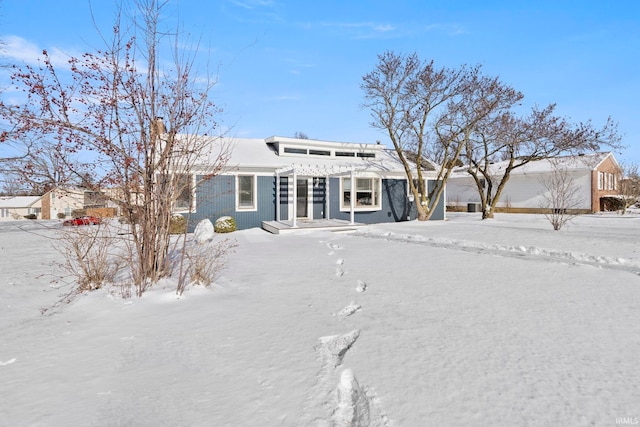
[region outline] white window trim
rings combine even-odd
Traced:
[[[354,180],[363,179],[378,180],[378,196],[379,204],[376,206],[360,206],[354,205],[354,212],[382,211],[382,179],[377,176],[355,176]],[[344,176],[339,178],[339,189],[340,187],[339,200],[340,212],[350,212],[351,210],[350,206],[344,206],[343,202],[344,198],[343,199],[344,194],[343,185],[344,179],[350,179],[350,176]]]
[[[258,210],[257,203],[257,175],[248,173],[246,174],[240,173],[235,176],[235,205],[236,211],[247,212],[254,212]],[[240,194],[239,177],[242,176],[251,176],[253,180],[253,193],[252,197],[253,201],[253,207],[240,207]]]

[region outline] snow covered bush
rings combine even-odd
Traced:
[[[184,216],[178,214],[174,214],[171,218],[170,223],[170,234],[182,234],[186,232],[187,222]]]
[[[219,217],[215,222],[214,229],[216,233],[227,233],[231,232],[236,231],[237,228],[236,223],[234,218],[230,216]]]

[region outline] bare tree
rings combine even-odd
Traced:
[[[78,157],[61,146],[44,141],[28,141],[23,144],[23,155],[6,160],[2,169],[4,176],[12,181],[29,194],[40,195],[54,188],[61,187],[73,182],[78,183],[86,182],[86,177],[91,175],[92,168],[90,164],[80,161]]]
[[[533,108],[529,115],[520,117],[511,111],[503,111],[487,116],[476,128],[465,153],[468,166],[467,170],[474,180],[480,197],[483,219],[493,218],[494,210],[510,177],[512,171],[536,160],[552,158],[562,154],[573,154],[596,151],[603,145],[618,147],[620,138],[617,132],[617,125],[609,118],[601,129],[595,129],[591,122],[572,124],[566,119],[554,115],[555,104],[542,109]],[[493,165],[497,161],[502,161],[503,168],[497,171]]]
[[[126,243],[131,255],[131,274],[138,296],[163,276],[170,274],[171,218],[177,199],[187,193],[187,212],[193,207],[192,195],[197,185],[217,174],[228,158],[227,148],[214,138],[197,136],[214,134],[218,109],[210,99],[210,92],[216,81],[207,74],[201,75],[194,67],[199,45],[186,46],[178,38],[179,31],[160,30],[161,18],[169,1],[139,0],[134,3],[137,8],[125,21],[122,7],[118,10],[111,39],[104,37],[106,48],[68,59],[70,77],[54,66],[47,52],[43,52],[41,67],[14,66],[13,83],[26,94],[25,105],[7,105],[0,102],[0,114],[14,125],[11,132],[4,132],[0,137],[2,141],[34,135],[47,136],[58,150],[89,153],[100,168],[95,172],[101,178],[95,185],[110,187],[110,197],[119,204],[131,230]],[[168,47],[173,60],[168,66],[161,66],[160,51]],[[76,162],[65,166],[74,174],[81,175],[84,171]],[[199,166],[197,178],[194,171],[196,160],[207,158],[207,164]]]
[[[566,168],[558,165],[554,165],[552,172],[547,178],[543,179],[542,184],[546,191],[543,196],[544,201],[540,204],[544,211],[544,215],[556,231],[561,229],[566,223],[579,214],[579,207],[583,201],[581,195],[581,188],[575,182]]]
[[[299,139],[309,139],[308,135],[305,133],[300,131],[296,131],[293,137]]]
[[[621,213],[625,214],[628,208],[634,205],[640,201],[640,175],[637,163],[629,163],[623,162],[621,165],[622,173],[619,182],[619,193],[622,199],[622,208]]]
[[[422,62],[415,53],[405,57],[392,52],[387,52],[378,56],[379,62],[374,71],[365,75],[361,86],[365,94],[364,106],[371,108],[372,126],[387,133],[403,165],[414,200],[420,201],[416,205],[419,220],[428,220],[444,191],[446,182],[478,123],[493,112],[508,108],[521,98],[521,94],[494,78],[482,75],[479,66],[473,67],[462,66],[458,69],[438,68],[432,62]],[[440,165],[434,186],[428,192],[422,175],[427,154]]]

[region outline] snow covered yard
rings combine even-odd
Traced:
[[[52,280],[52,262],[58,257],[48,238],[56,235],[56,223],[9,222],[0,226],[0,425],[15,426],[277,426],[371,425],[376,426],[509,425],[615,425],[618,417],[640,417],[640,373],[636,366],[640,352],[640,214],[581,216],[557,233],[542,217],[531,215],[497,215],[496,220],[480,221],[476,214],[450,214],[447,222],[411,222],[370,226],[353,233],[308,232],[291,235],[272,235],[256,229],[233,233],[239,244],[223,275],[212,288],[190,288],[181,299],[175,298],[175,282],[167,280],[140,298],[122,300],[105,289],[84,295],[69,304],[53,307],[70,286]]]

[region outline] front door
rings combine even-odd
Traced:
[[[296,186],[297,199],[296,200],[296,206],[297,218],[308,218],[309,214],[308,209],[308,200],[309,202],[308,193],[308,179],[297,179]]]

